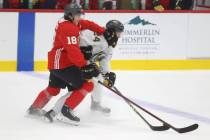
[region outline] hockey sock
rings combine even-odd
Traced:
[[[42,108],[48,103],[52,96],[56,96],[60,91],[60,89],[58,88],[47,87],[45,90],[41,91],[36,99],[32,105],[33,108],[41,109]]]
[[[78,90],[74,90],[70,96],[66,99],[65,104],[70,108],[73,110],[79,105],[87,94],[93,90],[94,84],[91,82],[85,82],[82,86],[82,88]]]

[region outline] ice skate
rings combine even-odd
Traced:
[[[102,106],[99,102],[96,102],[92,100],[91,103],[91,109],[92,111],[96,111],[107,114],[110,114],[111,110],[110,108]]]

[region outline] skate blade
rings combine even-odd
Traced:
[[[41,119],[46,122],[49,123],[53,123],[54,122],[54,118],[52,121],[47,118],[46,116],[42,116]]]
[[[33,119],[34,120],[38,120],[44,122],[50,122],[46,120],[46,117],[37,115],[29,114],[27,114],[23,116],[26,118]]]
[[[41,114],[31,114],[27,111],[25,115],[23,116],[26,118],[37,120],[44,121],[44,122],[48,122],[49,123],[50,122],[48,118],[47,120],[47,117],[44,116],[46,112],[46,111],[43,110]]]
[[[42,111],[41,109],[39,113],[36,113],[30,114],[28,109],[26,112],[26,115],[24,116],[35,116],[39,117],[43,116],[48,112],[46,111],[42,109]]]
[[[74,126],[79,126],[79,122],[74,121],[70,120],[61,114],[58,114],[55,118],[56,121],[66,124]]]

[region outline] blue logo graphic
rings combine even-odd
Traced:
[[[143,26],[148,25],[157,25],[155,24],[140,18],[140,16],[138,16],[132,19],[127,23],[125,24],[133,25],[137,25],[142,24]]]

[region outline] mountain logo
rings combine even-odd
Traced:
[[[125,24],[133,25],[137,25],[142,24],[143,26],[148,25],[157,25],[155,24],[150,22],[143,19],[142,20],[140,16],[136,16],[136,17],[132,19],[128,22]]]

